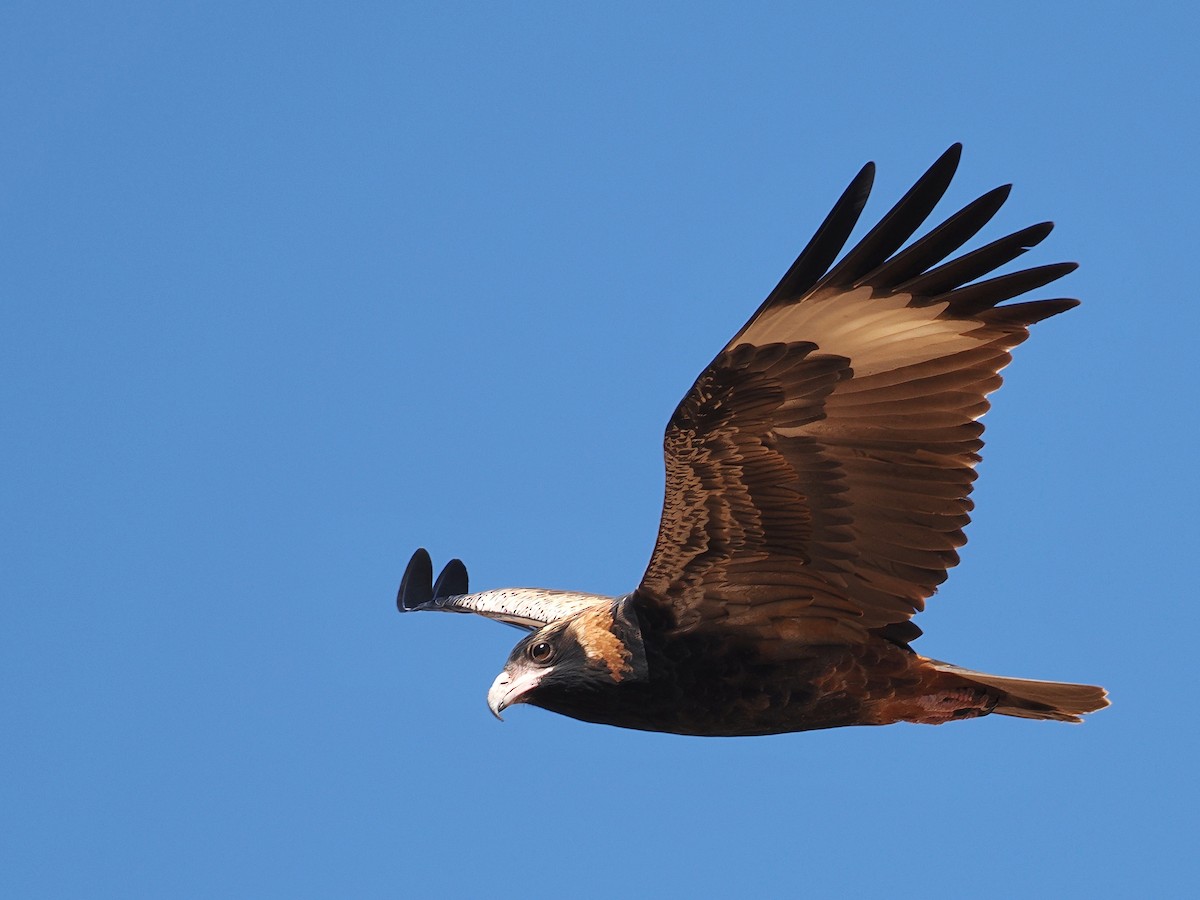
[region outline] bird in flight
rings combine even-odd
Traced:
[[[1053,224],[1035,224],[950,260],[1002,207],[1011,185],[987,192],[905,247],[948,188],[962,152],[958,144],[950,147],[862,240],[836,262],[867,201],[875,168],[868,163],[847,187],[810,242],[756,312],[699,376],[670,418],[664,438],[666,489],[657,542],[640,584],[624,597],[535,589],[501,589],[470,593],[465,565],[452,559],[434,582],[429,554],[418,549],[405,571],[396,601],[400,611],[435,610],[477,614],[528,629],[487,694],[494,715],[521,702],[586,721],[652,731],[714,736],[756,735],[904,721],[933,724],[991,714],[1072,722],[1109,704],[1101,687],[991,675],[925,657],[910,648],[921,631],[911,620],[958,561],[982,439],[981,418],[1013,348],[1027,339],[1029,326],[1078,305],[1073,298],[1009,302],[1074,270],[1073,262],[1040,266],[996,276],[992,273],[1045,239]]]

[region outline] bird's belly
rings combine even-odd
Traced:
[[[739,658],[702,657],[695,661],[657,660],[648,682],[625,685],[610,693],[543,704],[550,710],[587,721],[642,730],[704,736],[748,736],[803,731],[862,724],[886,724],[879,715],[880,703],[916,688],[920,678],[914,663],[921,658],[907,650],[890,644],[878,647],[813,647],[796,654],[795,658],[767,663],[743,655]]]

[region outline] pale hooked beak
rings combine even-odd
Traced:
[[[524,697],[539,684],[543,673],[539,671],[519,671],[515,675],[506,668],[496,679],[488,692],[487,698],[488,706],[497,719],[502,721],[501,712],[510,706],[524,701]]]

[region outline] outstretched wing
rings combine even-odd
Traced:
[[[443,568],[435,582],[432,577],[432,563],[428,552],[420,547],[412,556],[403,576],[397,595],[397,607],[400,612],[437,611],[475,614],[521,628],[534,630],[597,604],[610,604],[614,598],[601,595],[527,588],[496,589],[468,594],[468,574],[464,564],[458,559],[453,559]]]
[[[958,164],[961,146],[952,146],[862,241],[832,267],[864,207],[874,173],[870,163],[854,179],[805,250],[749,322],[702,373],[671,418],[665,435],[666,493],[657,544],[637,594],[669,612],[678,628],[730,627],[770,644],[857,640],[873,629],[901,641],[921,634],[909,620],[944,579],[962,544],[983,428],[978,422],[1013,348],[1027,338],[1029,325],[1077,305],[1076,300],[1058,299],[998,305],[1071,272],[1075,264],[1048,265],[976,282],[1046,238],[1052,224],[1034,225],[943,264],[990,220],[1008,196],[1007,185],[981,197],[901,251],[944,193]]]

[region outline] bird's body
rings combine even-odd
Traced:
[[[695,735],[753,735],[904,721],[933,724],[992,713],[1069,721],[1108,704],[1102,688],[975,673],[921,656],[908,646],[922,632],[910,621],[956,562],[969,512],[987,395],[1032,324],[1077,305],[1070,299],[1000,304],[1069,273],[1074,264],[1044,266],[978,281],[1045,238],[1052,226],[1035,225],[944,263],[996,213],[1009,189],[992,190],[901,250],[944,192],[958,162],[959,146],[948,150],[873,230],[833,266],[865,202],[874,169],[865,167],[760,309],[698,378],[669,421],[664,442],[668,484],[657,543],[640,585],[625,598],[523,589],[468,593],[465,567],[453,560],[433,584],[431,562],[423,549],[413,556],[397,596],[400,610],[434,609],[481,614],[533,630],[514,650],[488,696],[494,713],[521,701],[593,723]]]
[[[641,626],[649,676],[615,683],[602,682],[589,689],[556,690],[552,685],[538,693],[537,705],[557,713],[590,722],[651,731],[714,736],[763,735],[859,724],[889,724],[900,720],[934,722],[983,714],[995,705],[997,695],[978,687],[972,689],[956,677],[936,672],[913,652],[881,638],[860,644],[804,645],[789,659],[763,660],[752,646],[744,646],[710,634],[680,633],[665,623]]]

